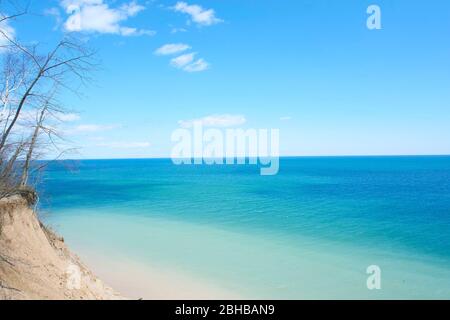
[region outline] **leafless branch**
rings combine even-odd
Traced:
[[[40,44],[28,45],[23,43],[0,28],[0,34],[7,42],[7,48],[3,53],[3,62],[0,63],[0,198],[6,189],[22,188],[28,184],[31,176],[36,176],[47,164],[35,160],[47,158],[54,154],[58,160],[74,148],[69,148],[60,128],[62,122],[58,120],[58,116],[68,112],[58,97],[62,92],[69,92],[77,95],[81,94],[81,88],[91,81],[90,73],[98,67],[98,63],[95,59],[96,54],[86,44],[69,35],[66,36],[54,45],[52,49],[45,52],[40,52]],[[21,19],[27,14],[27,8],[9,16],[0,15],[0,22],[10,19]]]

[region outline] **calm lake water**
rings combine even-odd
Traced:
[[[328,157],[284,158],[280,159],[280,173],[275,176],[260,176],[258,167],[249,165],[223,166],[176,166],[168,159],[116,160],[87,160],[52,164],[45,175],[41,193],[41,214],[47,223],[56,228],[82,256],[84,250],[163,268],[170,268],[197,277],[247,298],[389,298],[450,298],[450,157]],[[366,286],[366,268],[371,265],[380,266],[382,273],[382,290],[368,290]]]

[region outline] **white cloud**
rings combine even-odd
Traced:
[[[46,119],[51,120],[56,120],[62,122],[71,122],[76,121],[81,119],[79,115],[74,113],[46,113]],[[22,110],[19,116],[18,121],[23,124],[31,123],[35,123],[39,117],[40,113],[40,109],[34,109],[30,110]],[[4,119],[8,117],[8,112],[4,110],[0,110],[0,119]],[[13,115],[9,115],[11,117]]]
[[[202,124],[203,126],[208,127],[229,127],[242,125],[246,123],[246,119],[245,116],[241,115],[221,114],[223,115],[212,115],[201,118],[188,120],[182,120],[178,121],[179,125],[184,128],[191,128],[194,124],[198,122]]]
[[[45,9],[44,12],[45,15],[54,17],[56,24],[54,28],[55,30],[59,28],[62,23],[63,20],[62,19],[61,14],[59,9],[55,7],[51,7],[53,8]]]
[[[0,53],[5,49],[4,46],[6,46],[10,44],[9,40],[5,37],[12,39],[14,38],[16,33],[14,28],[9,25],[8,20],[3,20],[5,21],[0,22],[0,31],[1,29],[2,33],[0,33]]]
[[[188,31],[184,28],[178,28],[174,27],[171,29],[171,33],[173,34],[181,32],[186,32]]]
[[[135,35],[138,30],[136,28],[128,27],[122,27],[120,33],[121,31],[121,35],[126,36],[128,36]]]
[[[87,133],[91,133],[112,130],[121,127],[117,125],[106,125],[86,124],[82,124],[68,130],[65,132],[72,134]]]
[[[194,59],[194,57],[196,53],[188,53],[190,54],[185,54],[172,59],[171,60],[170,64],[175,67],[178,68],[182,68],[187,65],[191,63]]]
[[[67,114],[62,113],[60,114],[56,114],[54,117],[63,122],[71,122],[80,120],[81,118],[78,114],[72,113],[65,113]]]
[[[170,60],[170,65],[176,68],[181,69],[187,72],[198,72],[203,71],[209,68],[209,64],[202,58],[198,59],[194,62],[194,58],[197,53],[194,52],[181,55]],[[181,43],[177,43],[173,44],[168,44],[164,45],[153,52],[157,55],[172,55],[180,53],[192,48],[189,45]]]
[[[39,118],[40,114],[40,110],[36,109],[30,110],[22,110],[18,118],[18,120],[14,128],[14,132],[18,134],[25,135],[29,135],[32,131]],[[53,128],[56,132],[65,133],[75,133],[75,130],[66,130],[59,125],[62,123],[66,123],[79,120],[80,118],[78,114],[72,113],[46,113],[46,128]],[[4,121],[7,117],[11,120],[12,115],[8,115],[8,112],[4,110],[0,110],[0,119]]]
[[[288,116],[287,116],[280,117],[280,120],[283,121],[288,121],[292,119],[292,117]]]
[[[190,5],[183,1],[179,1],[173,8],[174,11],[181,12],[187,14],[191,17],[192,21],[200,25],[207,26],[223,22],[223,20],[219,19],[215,16],[215,11],[212,9],[205,9],[198,5]]]
[[[136,3],[138,2],[133,1],[127,4],[123,4],[120,8],[122,10],[130,17],[137,15],[137,13],[138,13],[144,10],[146,8],[143,6]]]
[[[203,71],[209,68],[209,64],[202,58],[198,59],[194,62],[194,58],[197,53],[194,52],[181,55],[170,60],[170,65],[176,68],[181,69],[187,72],[198,72]],[[167,44],[157,49],[154,53],[157,55],[171,55],[180,53],[192,48],[189,45],[181,43],[177,43],[175,44]]]
[[[170,55],[180,53],[187,50],[191,48],[189,45],[180,43],[176,43],[178,44],[168,44],[164,45],[156,50],[155,53],[157,55]]]
[[[104,1],[102,0],[62,0],[61,3],[62,6],[70,9],[78,7],[84,5],[93,5],[100,4]]]
[[[121,27],[121,35],[126,36],[136,36],[145,35],[152,36],[156,34],[156,32],[152,30],[139,29],[130,27]]]
[[[97,147],[116,148],[121,149],[140,148],[147,148],[151,146],[150,142],[113,142],[109,143],[101,143],[96,145]]]
[[[183,69],[184,71],[191,72],[198,72],[206,70],[209,68],[209,63],[208,63],[203,59],[198,59],[193,63],[186,65]]]
[[[102,0],[62,0],[61,5],[69,16],[64,24],[64,28],[68,31],[75,32],[93,32],[115,34],[119,34],[124,36],[139,35],[152,35],[156,32],[149,30],[141,30],[134,28],[123,26],[120,23],[136,15],[145,8],[134,1],[123,5],[117,8],[112,8]]]

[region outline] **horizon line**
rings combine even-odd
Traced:
[[[369,157],[373,158],[380,157],[384,158],[395,157],[449,157],[450,154],[407,154],[385,155],[380,155],[368,154],[366,155],[363,154],[359,155],[291,155],[279,156],[280,159],[287,158],[352,158],[350,157],[357,158]],[[57,159],[40,159],[37,161],[79,161],[102,160],[165,160],[169,160],[173,158],[169,157],[160,157],[135,157],[101,158],[79,158]],[[244,159],[253,158],[260,158],[258,157],[233,157],[233,159],[240,158],[238,159],[246,158]],[[189,159],[195,159],[193,156]],[[183,158],[175,158],[178,159],[185,159]],[[216,159],[214,158],[206,158],[209,159]]]

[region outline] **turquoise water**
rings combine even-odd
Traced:
[[[79,251],[88,251],[163,268],[169,267],[202,279],[246,298],[450,298],[450,157],[313,157],[309,158],[281,158],[279,175],[262,177],[257,166],[175,166],[169,159],[115,160],[86,160],[53,164],[46,173],[41,192],[42,216],[53,226]],[[382,270],[381,290],[368,290],[366,286],[366,267],[377,264]]]

